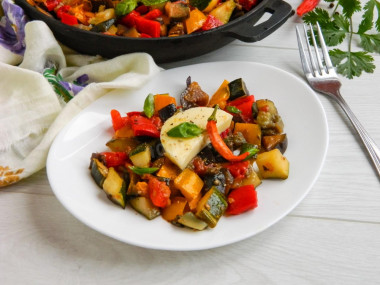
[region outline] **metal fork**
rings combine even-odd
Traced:
[[[359,135],[373,162],[377,172],[380,178],[380,149],[366,131],[349,107],[341,95],[340,92],[341,83],[338,78],[331,61],[328,52],[319,24],[317,22],[317,30],[319,39],[320,47],[322,54],[319,51],[312,25],[303,25],[303,30],[304,36],[301,37],[300,27],[296,26],[296,31],[300,55],[303,69],[307,80],[312,88],[316,91],[325,94],[334,99],[340,106],[348,117],[350,121]],[[308,39],[308,28],[312,44],[313,44],[313,50]],[[302,42],[306,41],[306,49]]]

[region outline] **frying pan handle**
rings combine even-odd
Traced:
[[[294,14],[294,10],[292,8],[288,3],[281,0],[276,0],[272,1],[268,1],[268,4],[260,9],[261,16],[266,12],[272,14],[268,20],[255,26],[249,21],[245,22],[243,25],[239,25],[235,28],[226,31],[227,35],[245,42],[254,42],[259,41],[263,39],[272,33],[280,27],[288,18]]]

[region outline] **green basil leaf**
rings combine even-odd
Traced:
[[[259,152],[259,149],[257,145],[253,145],[248,143],[244,143],[241,148],[240,153],[241,154],[248,152],[249,154],[245,160],[246,160],[253,157],[254,156]]]
[[[151,6],[160,4],[169,1],[167,0],[141,0],[141,4],[142,3],[146,6]]]
[[[115,12],[117,16],[123,16],[130,13],[131,12],[136,8],[137,4],[137,0],[123,0],[117,4],[115,8]]]
[[[234,106],[227,106],[226,109],[227,111],[234,114],[238,114],[242,113],[242,111],[236,107]]]
[[[144,104],[144,112],[147,117],[150,118],[153,116],[154,112],[154,98],[153,94],[150,93],[146,98]]]
[[[151,174],[157,171],[160,168],[146,168],[134,166],[129,166],[130,169],[135,173],[139,175],[147,174]]]
[[[196,125],[194,123],[184,122],[169,130],[167,133],[169,137],[189,138],[196,137],[200,135],[204,130],[200,128]]]

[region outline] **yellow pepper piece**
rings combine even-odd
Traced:
[[[190,12],[189,18],[186,19],[185,23],[188,35],[200,29],[203,25],[207,18],[207,16],[202,12],[198,9],[196,8]]]

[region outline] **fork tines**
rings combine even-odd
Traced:
[[[336,76],[336,74],[328,53],[328,51],[320,27],[317,22],[316,25],[319,41],[320,47],[322,54],[320,52],[317,43],[313,27],[311,24],[307,25],[303,24],[303,36],[301,36],[300,28],[296,25],[296,31],[302,65],[304,72],[307,77],[310,76],[316,77],[329,75]],[[311,47],[310,42],[312,43],[314,52],[313,52]],[[303,42],[306,42],[306,50],[305,47]]]

